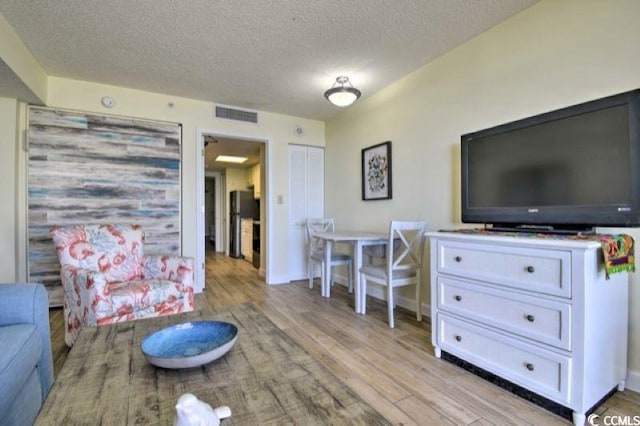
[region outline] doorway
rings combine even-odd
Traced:
[[[198,138],[202,146],[198,174],[198,205],[202,206],[202,215],[198,215],[198,258],[202,263],[201,291],[204,287],[205,279],[205,252],[214,250],[222,255],[232,255],[231,243],[245,241],[241,256],[237,256],[240,260],[248,262],[268,282],[268,242],[269,207],[266,201],[268,190],[268,167],[269,147],[268,140],[264,140],[235,135],[227,135],[198,129]],[[231,197],[240,194],[254,206],[250,215],[247,209],[239,215],[237,221],[242,223],[248,235],[232,234],[232,226]]]
[[[224,186],[223,177],[221,173],[217,172],[205,172],[204,199],[204,222],[205,250],[218,252],[223,251],[224,243],[224,234],[222,231],[222,213],[224,206],[223,199],[220,195]]]

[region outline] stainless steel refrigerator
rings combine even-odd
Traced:
[[[245,218],[251,218],[255,219],[259,218],[258,202],[254,199],[252,192],[246,191],[231,191],[229,204],[230,210],[230,247],[229,256],[237,258],[241,257],[241,234],[240,219]]]

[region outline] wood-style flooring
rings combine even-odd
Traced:
[[[388,329],[386,303],[369,297],[367,315],[354,314],[353,298],[343,286],[337,285],[332,289],[332,297],[328,299],[320,297],[319,280],[311,291],[306,280],[283,285],[267,286],[249,262],[211,252],[207,254],[206,273],[206,288],[202,295],[213,309],[221,306],[252,302],[281,329],[319,360],[338,378],[394,424],[413,425],[566,425],[571,423],[555,415],[443,360],[434,357],[430,337],[431,326],[428,317],[418,324],[413,313],[400,308],[396,308],[396,329]],[[629,390],[617,392],[595,411],[602,416],[640,416],[640,394]],[[68,350],[64,344],[62,311],[55,308],[50,315],[55,374],[62,369]]]

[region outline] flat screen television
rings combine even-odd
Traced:
[[[466,223],[484,223],[495,229],[514,229],[541,232],[587,232],[596,226],[631,227],[640,225],[640,89],[631,91],[523,119],[461,136],[462,210],[462,221]]]

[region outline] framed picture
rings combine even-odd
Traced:
[[[383,200],[392,198],[391,140],[386,142],[362,149],[362,200]]]

